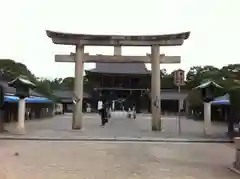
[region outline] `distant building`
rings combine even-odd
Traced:
[[[60,101],[63,105],[63,112],[72,112],[74,108],[73,109],[74,102],[73,104],[74,97],[75,99],[74,92],[71,90],[67,90],[63,89],[61,90],[56,90],[53,92],[54,94]],[[91,103],[89,102],[91,98],[87,93],[84,93],[83,96],[83,111],[86,111],[86,107],[87,103]]]
[[[92,87],[91,95],[92,97],[91,104],[92,102],[92,107],[97,108],[97,101],[101,98],[108,101],[110,104],[115,100],[115,109],[122,109],[123,105],[125,109],[131,108],[134,104],[137,112],[151,111],[151,97],[150,93],[151,83],[151,71],[147,70],[144,63],[96,63],[96,68],[89,70],[85,70],[88,81],[91,81]],[[178,100],[182,100],[185,105],[184,101],[188,94],[187,90],[180,93],[174,89],[161,89],[161,105],[162,111],[177,112],[178,110]]]

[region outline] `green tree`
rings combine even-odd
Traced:
[[[35,83],[36,82],[36,78],[27,68],[24,64],[15,62],[15,61],[7,59],[1,59],[0,62],[0,67],[1,75],[6,78],[6,79],[10,81],[11,80],[21,75],[25,76],[31,81]]]
[[[220,70],[217,68],[213,66],[194,66],[192,67],[191,67],[186,76],[186,84],[190,89],[195,87],[197,86],[205,80],[212,80],[218,83],[219,83],[219,80],[221,80],[220,75]]]
[[[62,80],[61,87],[65,89],[73,90],[74,88],[74,77],[69,77],[65,78]]]
[[[34,90],[52,99],[54,97],[52,93],[51,86],[51,82],[48,80],[44,79],[39,79],[33,74],[31,72],[24,64],[15,62],[15,61],[7,59],[4,59],[0,60],[0,71],[2,79],[7,80],[5,81],[10,81],[17,77],[21,75],[26,76],[29,80],[35,84],[36,84],[36,89]]]
[[[52,81],[51,82],[51,88],[52,90],[56,90],[61,88],[61,84],[63,80],[62,78],[56,78]]]

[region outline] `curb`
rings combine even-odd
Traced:
[[[240,175],[240,171],[233,167],[228,167],[229,170],[239,175]]]
[[[195,139],[177,138],[168,138],[154,139],[128,138],[93,138],[95,137],[91,138],[60,138],[42,137],[0,137],[0,140],[19,140],[38,141],[100,141],[105,142],[103,141],[110,142],[157,142],[165,142],[184,143],[233,143],[233,141],[229,139]]]

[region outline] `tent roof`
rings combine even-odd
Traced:
[[[41,97],[28,97],[30,98],[26,98],[24,99],[26,103],[52,103],[52,101],[47,98]],[[15,96],[4,96],[4,102],[9,103],[7,102],[11,102],[15,103],[19,101],[19,97]]]
[[[229,94],[225,94],[225,95],[218,97],[215,98],[211,103],[211,104],[216,105],[229,105],[230,103],[230,98]]]

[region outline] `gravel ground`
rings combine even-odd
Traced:
[[[239,179],[240,177],[227,168],[234,162],[235,152],[233,144],[196,144],[192,143],[188,144],[184,143],[152,143],[100,142],[63,142],[31,141],[0,141],[0,157],[1,161],[0,170],[0,179],[7,179],[68,179],[130,179],[204,179]]]

